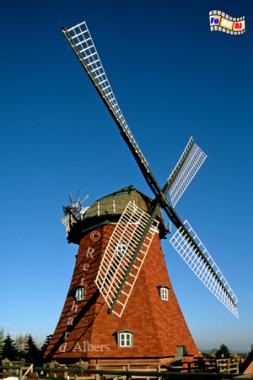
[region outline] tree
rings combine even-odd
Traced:
[[[15,345],[17,349],[18,353],[18,359],[25,359],[27,351],[27,344],[28,336],[23,336],[21,333],[20,335],[16,337],[15,341]]]
[[[216,353],[216,357],[217,359],[222,358],[229,358],[230,356],[230,352],[228,348],[225,344],[222,344],[219,348]]]
[[[2,354],[1,354],[3,359],[15,360],[17,356],[17,349],[16,349],[14,341],[12,340],[10,335],[8,334],[5,339],[3,345]]]
[[[1,355],[4,343],[4,329],[0,329],[0,357],[2,357],[2,355]]]
[[[49,344],[52,337],[52,335],[48,335],[45,339],[45,340],[42,346],[41,347],[40,352],[41,350],[42,357],[43,357],[47,349],[48,345]]]
[[[28,335],[27,341],[27,345],[26,360],[28,363],[32,363],[36,365],[40,364],[42,359],[42,357],[41,352],[35,343],[31,335]]]

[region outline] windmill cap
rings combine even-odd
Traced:
[[[138,207],[147,212],[151,205],[152,199],[135,188],[135,187],[131,185],[122,189],[121,189],[95,201],[87,210],[84,215],[80,218],[79,222],[73,225],[68,234],[68,240],[69,242],[78,244],[84,235],[91,230],[105,224],[114,223],[118,221],[129,201],[134,201]],[[164,220],[160,210],[157,212],[157,218],[160,222],[159,227],[161,238],[165,236],[166,232],[166,229]]]

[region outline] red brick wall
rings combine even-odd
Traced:
[[[99,228],[83,237],[81,241],[69,292],[58,324],[46,354],[51,353],[54,359],[117,358],[164,358],[178,355],[177,346],[185,346],[188,354],[198,355],[198,350],[193,340],[175,296],[167,271],[163,253],[161,249],[158,233],[154,238],[128,303],[121,318],[108,313],[108,308],[102,296],[98,294],[96,286],[94,282],[102,254],[115,225],[107,225]],[[134,345],[130,348],[119,348],[116,339],[116,331],[127,330],[134,332]],[[75,302],[70,291],[83,284],[86,288],[86,296],[84,301]],[[161,301],[159,291],[159,285],[165,285],[169,287],[169,301]],[[61,344],[58,349],[51,351],[60,338]],[[67,329],[69,334],[64,335]]]

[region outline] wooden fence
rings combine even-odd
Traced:
[[[148,379],[167,380],[211,380],[234,379],[239,379],[239,378],[233,374],[223,373],[193,372],[175,372],[163,370],[164,371],[136,370],[117,370],[93,369],[95,370],[88,369],[66,368],[38,367],[34,367],[32,364],[27,366],[19,365],[21,366],[16,365],[0,366],[0,372],[2,369],[2,378],[6,377],[6,375],[15,376],[20,380],[30,379],[51,380],[59,380],[63,379],[72,380],[107,380],[111,379],[116,380]],[[252,377],[240,376],[241,379],[252,379]]]

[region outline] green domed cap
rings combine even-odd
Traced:
[[[151,205],[152,201],[149,197],[142,193],[132,186],[129,186],[95,201],[91,206],[89,206],[78,222],[73,225],[68,234],[68,241],[74,243],[78,244],[84,235],[91,230],[104,224],[116,223],[119,219],[129,201],[133,201],[139,207],[147,213]],[[160,222],[159,227],[161,238],[166,234],[166,229],[163,217],[159,209],[157,216],[157,218]]]

